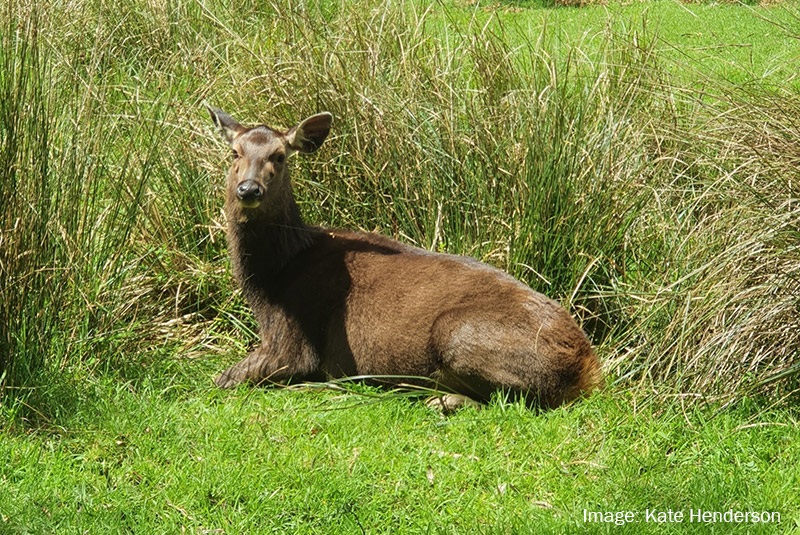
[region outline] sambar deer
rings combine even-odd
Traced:
[[[227,388],[246,382],[258,384],[359,376],[377,377],[383,383],[413,382],[428,377],[432,386],[485,402],[494,391],[504,391],[541,407],[555,407],[595,388],[600,380],[600,365],[587,337],[562,306],[495,268],[466,257],[434,253],[375,234],[309,226],[301,219],[290,179],[289,157],[295,153],[313,153],[329,135],[333,117],[330,113],[317,113],[284,132],[264,125],[247,128],[221,110],[209,107],[211,118],[233,150],[233,162],[228,173],[225,205],[228,246],[234,274],[258,321],[261,346],[215,379],[217,386]]]

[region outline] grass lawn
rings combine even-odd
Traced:
[[[800,533],[800,433],[797,404],[800,345],[800,127],[800,3],[753,5],[658,1],[572,7],[547,7],[538,0],[511,2],[302,1],[50,2],[14,0],[0,9],[0,452],[0,533],[594,533]],[[318,224],[375,230],[418,246],[476,257],[496,265],[563,303],[584,326],[605,365],[606,388],[566,408],[540,413],[500,400],[444,418],[411,396],[360,385],[223,391],[212,388],[212,378],[257,343],[254,321],[229,273],[221,209],[228,150],[213,133],[203,100],[223,108],[245,123],[267,121],[284,127],[315,111],[330,110],[336,116],[332,137],[314,157],[292,161],[296,193],[304,218]],[[701,512],[729,516],[710,522]]]
[[[610,389],[569,408],[538,414],[516,405],[497,402],[481,410],[465,409],[446,419],[418,402],[361,388],[344,393],[333,391],[239,390],[232,393],[213,390],[201,381],[158,386],[148,381],[136,386],[109,380],[96,385],[96,394],[58,427],[5,435],[0,444],[2,457],[0,507],[5,532],[254,532],[347,533],[372,532],[495,533],[631,532],[674,533],[787,533],[800,529],[795,490],[800,486],[800,429],[786,411],[762,411],[748,401],[727,409],[691,406]],[[691,519],[695,511],[778,511],[781,523],[709,523]],[[633,521],[624,525],[584,521],[584,511],[633,512]],[[682,522],[658,519],[671,511],[685,515]]]
[[[544,46],[546,53],[562,58],[579,51],[590,56],[584,59],[591,63],[597,59],[593,56],[608,46],[607,32],[639,38],[644,48],[653,40],[659,59],[671,79],[691,84],[715,83],[722,79],[735,84],[754,84],[797,91],[800,86],[795,65],[800,59],[800,41],[797,37],[796,6],[792,2],[769,6],[748,6],[736,3],[700,2],[686,3],[669,0],[642,2],[610,2],[606,5],[590,5],[580,8],[541,8],[539,0],[514,2],[480,2],[464,4],[461,9],[447,12],[445,19],[462,27],[469,25],[494,31],[507,36],[516,44],[533,42]]]

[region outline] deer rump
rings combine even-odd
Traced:
[[[236,200],[237,165],[230,170],[227,205],[228,241],[235,273],[260,326],[261,344],[251,355],[222,373],[215,381],[220,387],[233,387],[243,382],[264,383],[360,376],[379,376],[382,382],[419,382],[422,377],[430,379],[427,385],[454,391],[484,402],[498,389],[523,397],[533,405],[554,407],[594,388],[599,380],[599,363],[584,332],[558,303],[535,291],[501,271],[470,258],[429,252],[374,234],[308,227],[298,217],[288,177],[288,168],[276,165],[269,179],[264,181],[264,204],[275,198],[291,206],[264,208],[261,212]],[[285,138],[284,149],[291,153],[293,134],[305,141],[303,123],[285,133],[274,131],[276,139]],[[230,142],[249,131],[233,122],[237,133]],[[253,147],[243,142],[233,148],[241,159],[242,147]],[[269,187],[285,187],[289,193],[282,189],[270,196]],[[316,138],[308,151],[316,150],[321,141]],[[222,120],[234,121],[223,113]],[[254,180],[250,170],[246,180]]]

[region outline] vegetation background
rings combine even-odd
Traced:
[[[542,1],[505,1],[175,0],[9,0],[0,9],[0,524],[2,532],[433,532],[710,531],[751,533],[800,532],[797,406],[800,340],[800,7],[793,1],[770,5],[649,2],[570,7]],[[221,207],[227,151],[212,129],[202,101],[224,108],[242,121],[288,127],[317,110],[335,114],[334,135],[317,155],[293,161],[297,197],[308,222],[380,232],[423,247],[470,255],[502,268],[567,306],[589,333],[605,365],[607,388],[583,402],[541,415],[499,398],[483,410],[466,409],[445,420],[414,400],[415,392],[383,392],[343,382],[300,389],[215,391],[210,378],[257,342],[253,320],[229,275]],[[780,524],[650,523],[644,510],[778,511]],[[639,523],[624,525],[584,523],[582,511],[639,511]]]

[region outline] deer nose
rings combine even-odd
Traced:
[[[262,198],[264,193],[263,189],[256,181],[250,180],[246,180],[239,184],[236,189],[236,194],[239,200],[246,204],[257,204]]]

